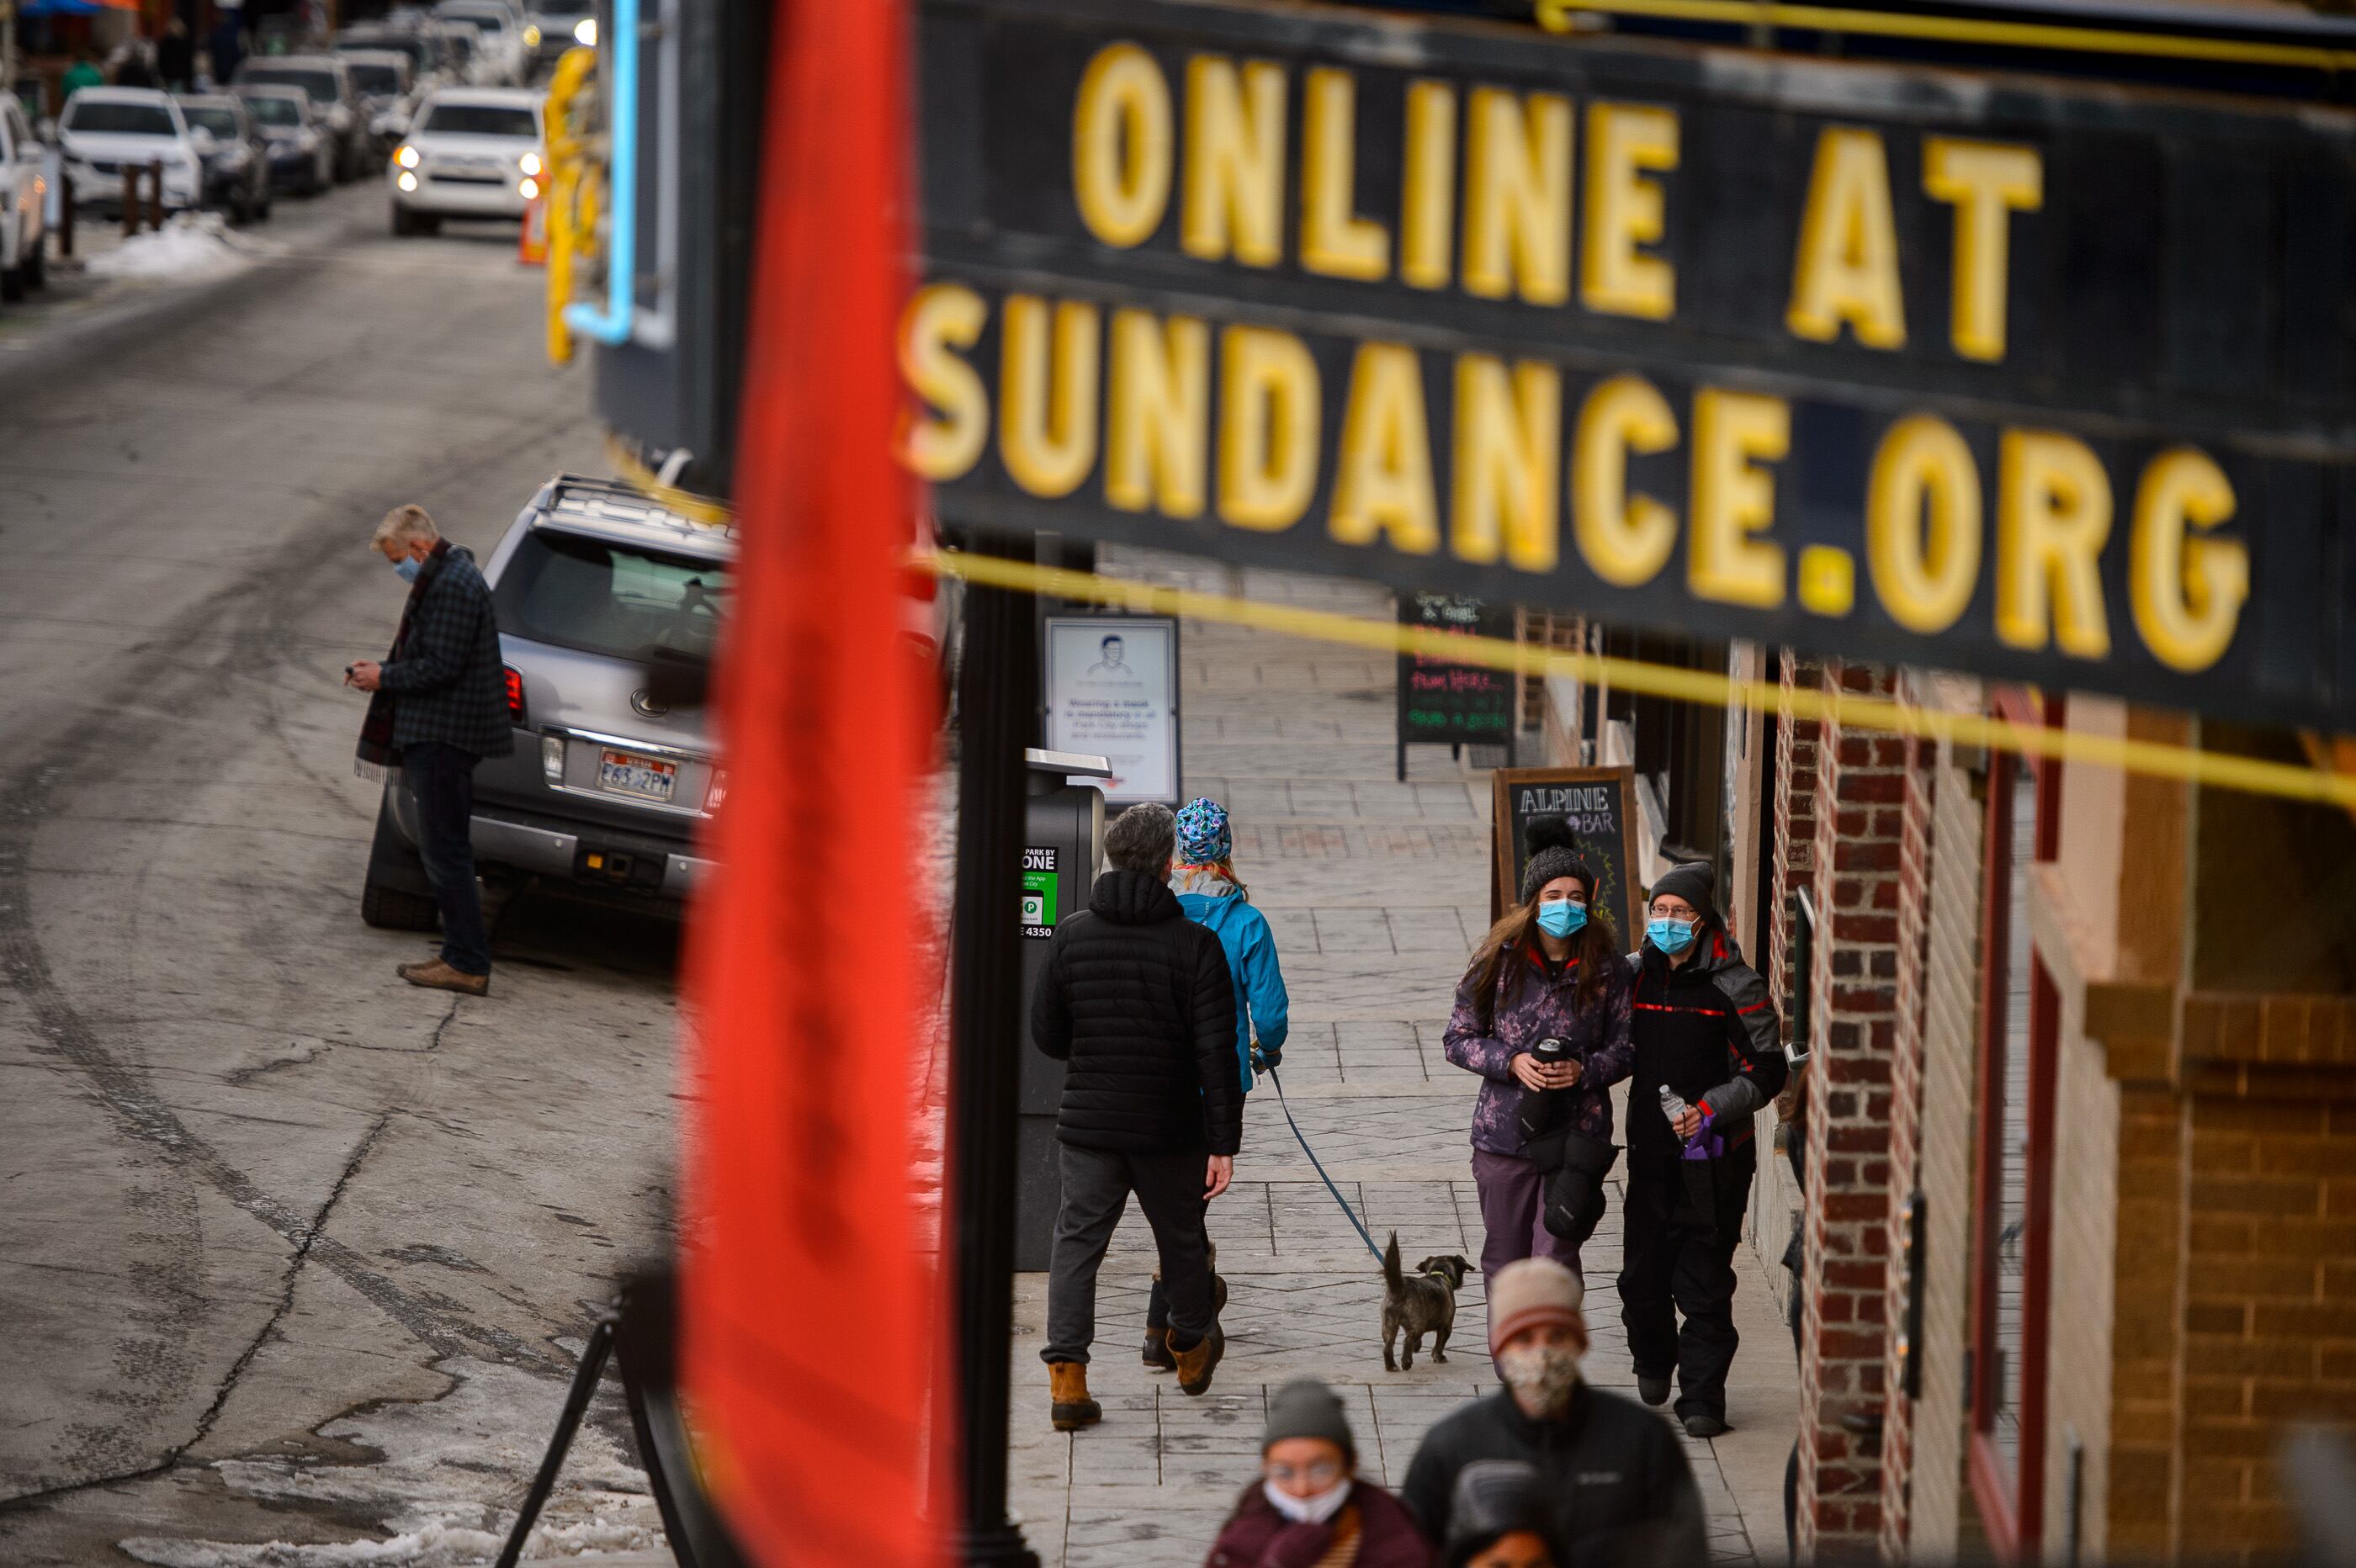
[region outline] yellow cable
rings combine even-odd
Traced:
[[[716,527],[732,527],[734,517],[727,506],[716,500],[663,484],[626,442],[609,432],[605,438],[605,448],[609,463],[623,481],[665,507],[693,522]]]
[[[1868,11],[1761,0],[1538,0],[1537,19],[1548,31],[1570,32],[1572,13],[1621,14],[1678,20],[1786,27],[2029,48],[2119,54],[2336,70],[2356,68],[2356,52],[2319,47],[2137,32],[2117,29]]]
[[[2356,776],[2179,746],[2019,723],[1992,716],[1902,705],[1886,699],[1802,688],[1787,691],[1778,683],[1423,628],[1334,613],[1244,600],[958,551],[912,557],[917,567],[981,585],[1243,626],[1397,655],[1412,653],[1528,676],[1565,676],[1624,690],[1720,707],[1787,710],[1793,718],[2106,766],[2215,787],[2356,808]]]

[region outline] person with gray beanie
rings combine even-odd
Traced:
[[[1205,1561],[1205,1568],[1311,1568],[1344,1562],[1355,1568],[1430,1568],[1437,1560],[1430,1545],[1405,1507],[1383,1488],[1356,1477],[1355,1437],[1341,1401],[1330,1387],[1317,1380],[1304,1379],[1287,1383],[1269,1398],[1262,1451],[1261,1478],[1244,1490]]]
[[[1660,1406],[1677,1380],[1676,1413],[1689,1435],[1709,1439],[1728,1431],[1726,1385],[1738,1341],[1731,1304],[1737,1278],[1732,1264],[1755,1168],[1752,1114],[1783,1088],[1788,1071],[1776,1009],[1765,981],[1745,962],[1715,904],[1715,873],[1707,862],[1673,865],[1652,885],[1644,944],[1629,962],[1635,992],[1634,1058],[1629,1102],[1622,1267],[1618,1282],[1627,1338],[1642,1399]]]
[[[1526,1256],[1550,1256],[1579,1271],[1579,1250],[1601,1212],[1601,1174],[1611,1162],[1611,1085],[1628,1074],[1633,1059],[1631,978],[1595,875],[1565,817],[1535,817],[1526,827],[1528,855],[1518,902],[1483,936],[1461,980],[1442,1039],[1447,1061],[1483,1079],[1471,1121],[1472,1164],[1485,1232],[1480,1267],[1486,1276]]]

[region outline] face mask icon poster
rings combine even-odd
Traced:
[[[1102,785],[1108,805],[1124,805],[1146,802],[1178,805],[1181,776],[1178,688],[1178,629],[1175,618],[1156,616],[1074,616],[1045,619],[1044,690],[1047,708],[1046,743],[1050,749],[1106,758],[1111,773]]]

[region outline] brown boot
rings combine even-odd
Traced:
[[[1051,1376],[1051,1422],[1056,1431],[1075,1431],[1098,1423],[1102,1414],[1100,1404],[1089,1396],[1084,1363],[1061,1361],[1048,1363]]]
[[[477,997],[487,995],[489,975],[471,975],[455,969],[439,958],[402,965],[397,967],[397,974],[409,983],[422,987],[444,989]]]
[[[1177,1363],[1168,1346],[1168,1328],[1149,1327],[1145,1331],[1142,1351],[1142,1362],[1148,1369],[1158,1371],[1174,1371]]]
[[[1224,1335],[1215,1322],[1204,1338],[1190,1349],[1173,1350],[1182,1392],[1191,1396],[1200,1395],[1210,1387],[1213,1370],[1224,1354]]]

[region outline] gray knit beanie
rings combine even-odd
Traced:
[[[1557,814],[1533,817],[1524,829],[1527,858],[1520,889],[1520,901],[1526,904],[1547,882],[1566,875],[1579,878],[1591,890],[1595,881],[1591,869],[1578,852],[1576,836],[1566,818]]]
[[[1354,1463],[1355,1456],[1354,1437],[1341,1401],[1326,1384],[1314,1379],[1300,1379],[1283,1385],[1269,1400],[1268,1423],[1263,1442],[1263,1452],[1277,1442],[1291,1438],[1315,1438],[1333,1442]]]

